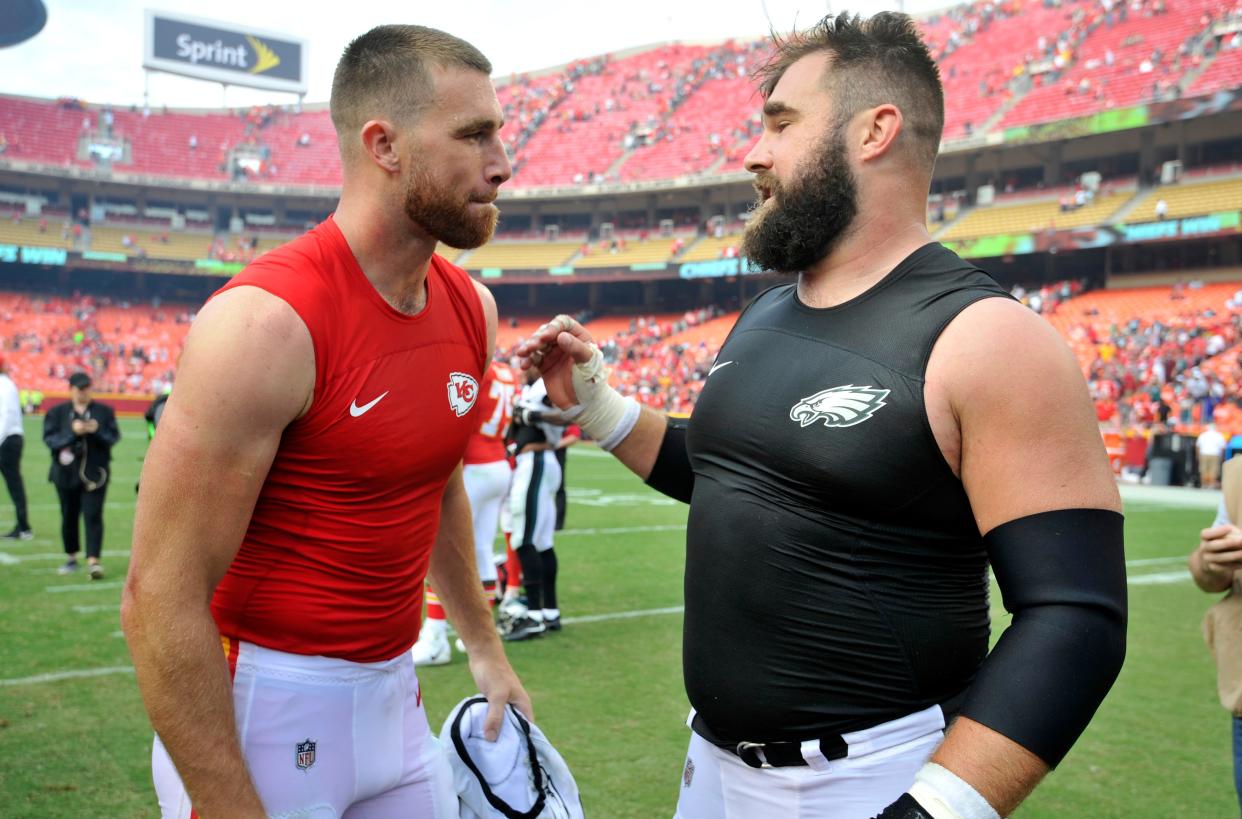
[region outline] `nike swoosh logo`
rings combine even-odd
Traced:
[[[713,374],[718,370],[731,364],[735,361],[727,361],[720,363],[714,364],[709,371],[709,377]]]
[[[359,417],[365,414],[384,398],[390,391],[385,392],[366,404],[358,406],[355,399],[351,404],[350,409],[350,415],[353,417]]]

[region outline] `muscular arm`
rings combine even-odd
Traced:
[[[1088,393],[1075,360],[1051,326],[1018,304],[996,299],[975,303],[958,316],[937,342],[927,373],[928,408],[937,437],[952,466],[956,461],[980,531],[986,535],[1002,524],[1045,512],[1069,509],[1121,510],[1120,500],[1098,430]],[[964,716],[958,718],[932,760],[955,773],[986,798],[1002,816],[1014,811],[1049,769],[1037,754],[993,729]],[[1063,639],[1064,651],[1076,651],[1077,643]],[[995,651],[984,663],[981,679],[994,659]],[[1061,582],[1072,587],[1077,578],[1065,577]],[[1061,718],[1057,713],[1048,713],[1049,721]]]
[[[173,760],[199,817],[258,817],[266,815],[245,765],[236,731],[228,669],[209,607],[212,593],[235,556],[285,427],[308,408],[314,385],[314,351],[309,332],[288,304],[255,288],[239,288],[220,295],[205,306],[191,330],[180,362],[176,393],[169,398],[159,430],[145,461],[135,519],[130,571],[123,592],[121,617],[148,717]]]
[[[488,710],[484,725],[485,737],[495,740],[502,723],[505,704],[511,702],[533,720],[533,711],[531,702],[507,659],[495,630],[487,602],[482,594],[475,553],[472,515],[459,464],[447,482],[442,500],[440,525],[430,559],[429,579],[468,650],[471,672],[480,692],[488,699]],[[491,359],[496,336],[497,312],[494,298],[484,286],[475,282],[475,287],[480,297],[487,328],[487,360]]]
[[[462,478],[462,469],[460,464],[449,479],[442,501],[440,526],[429,565],[429,580],[442,602],[449,618],[456,628],[466,646],[472,675],[489,704],[484,735],[493,740],[500,728],[505,703],[511,702],[533,720],[533,713],[530,699],[510,666],[497,635],[478,575],[470,504]]]

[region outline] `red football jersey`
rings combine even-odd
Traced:
[[[502,363],[493,362],[485,376],[481,387],[477,415],[483,422],[469,440],[464,458],[464,464],[492,463],[506,458],[505,441],[512,419],[513,400],[517,390],[515,377],[510,367]]]
[[[368,662],[387,660],[411,648],[419,630],[424,579],[438,526],[443,488],[480,422],[476,406],[487,356],[485,317],[477,291],[463,270],[433,255],[426,280],[427,304],[417,316],[404,315],[385,302],[367,279],[331,217],[307,234],[259,258],[218,292],[240,286],[258,286],[290,304],[309,329],[315,353],[315,387],[309,412],[286,428],[238,554],[214,594],[211,611],[222,634],[282,651]]]

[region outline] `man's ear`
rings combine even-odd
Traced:
[[[859,160],[865,162],[880,158],[889,153],[903,129],[904,119],[900,109],[890,103],[886,103],[860,113],[862,118],[861,138]]]
[[[359,133],[363,156],[388,173],[397,173],[400,168],[400,160],[395,149],[396,131],[392,123],[385,120],[369,120],[362,127]]]

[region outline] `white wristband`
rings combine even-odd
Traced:
[[[934,819],[1000,819],[999,814],[971,785],[947,769],[935,763],[928,762],[921,768],[908,792]]]
[[[632,430],[640,414],[640,407],[633,398],[625,398],[608,384],[609,370],[604,366],[602,354],[598,347],[592,345],[592,356],[587,362],[573,365],[572,382],[578,403],[563,412],[565,419],[577,424],[605,450],[610,451],[622,441]]]

